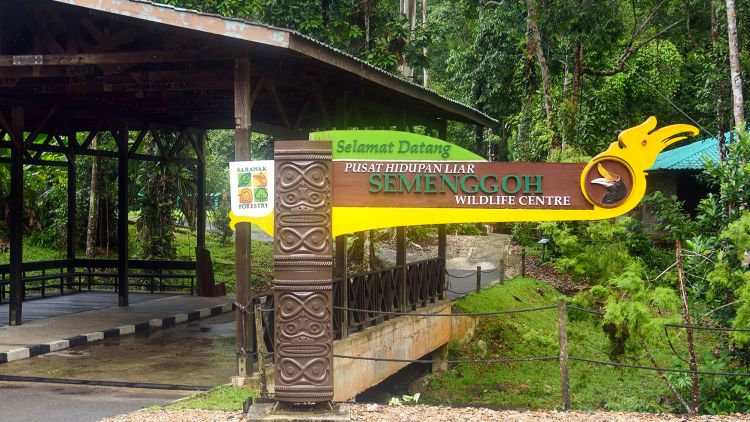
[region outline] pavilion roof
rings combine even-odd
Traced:
[[[309,129],[343,125],[328,122],[325,113],[332,114],[338,100],[331,92],[341,89],[346,115],[360,114],[365,116],[357,127],[376,126],[366,116],[383,116],[383,122],[405,126],[433,119],[455,120],[488,127],[496,126],[497,121],[480,111],[369,64],[361,59],[293,30],[140,0],[43,0],[30,7],[44,7],[54,3],[80,15],[82,20],[108,19],[121,26],[138,23],[134,28],[153,29],[160,33],[169,32],[183,37],[201,39],[207,56],[195,56],[195,62],[207,61],[211,55],[231,57],[245,53],[252,59],[254,77],[257,60],[258,76],[278,85],[259,95],[270,105],[264,109],[279,109],[279,101],[292,110],[308,109],[309,98],[305,99],[302,94],[287,92],[275,71],[277,66],[288,80],[290,75],[300,74],[299,84],[310,88],[326,86],[325,98],[312,100],[317,103],[324,103],[330,111],[316,110],[301,118],[302,112],[287,111],[287,116],[258,116],[259,122],[277,120],[270,125],[287,129]],[[118,52],[131,55],[129,66],[138,65],[135,55],[138,47],[148,43],[142,38],[140,43],[122,44],[111,42],[109,48],[101,48],[98,52]],[[74,61],[88,57],[84,53],[70,55],[70,51],[47,52],[58,66],[65,65],[65,59]],[[233,127],[231,113],[204,123],[205,127]],[[166,63],[171,61],[167,50],[161,57],[157,54],[145,58],[144,63]],[[172,103],[166,102],[163,107],[178,106],[185,102],[177,100]],[[34,89],[36,94],[47,89],[42,87]],[[53,28],[49,35],[57,37]],[[94,63],[100,67],[113,65]],[[214,91],[228,88],[222,85]],[[208,112],[213,112],[218,108],[214,106]],[[156,70],[152,67],[145,70],[151,72]],[[4,57],[0,54],[0,66]],[[213,85],[221,85],[220,80]]]

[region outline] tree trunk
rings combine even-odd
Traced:
[[[571,94],[571,103],[575,113],[578,112],[580,104],[580,99],[581,81],[583,65],[583,40],[581,36],[579,36],[577,41],[574,61],[573,80]]]
[[[677,271],[680,290],[681,295],[683,320],[686,327],[686,336],[689,359],[689,366],[691,371],[691,403],[689,413],[690,417],[697,414],[699,402],[699,381],[697,372],[698,370],[696,357],[694,347],[693,332],[686,291],[683,264],[681,241],[677,240],[675,243],[675,249],[677,264]]]
[[[370,259],[371,239],[371,231],[367,231],[363,232],[363,236],[364,236],[363,240],[362,263],[363,268],[366,272],[372,270],[372,263]]]
[[[726,158],[726,141],[724,137],[725,128],[724,125],[724,95],[723,78],[717,78],[715,89],[716,93],[716,111],[717,139],[719,150],[719,158],[722,163]],[[720,42],[718,26],[718,14],[719,0],[711,0],[711,36],[712,48],[715,60],[716,71],[720,73],[723,65],[722,55],[720,51]]]
[[[93,258],[95,254],[97,228],[99,204],[99,180],[98,157],[92,155],[91,178],[90,187],[89,210],[86,235],[86,258]],[[97,149],[97,137],[92,138],[91,149]]]
[[[542,37],[537,21],[537,12],[535,0],[526,0],[528,12],[527,25],[532,48],[539,64],[542,79],[542,83],[544,98],[544,103],[547,121],[547,126],[553,136],[549,151],[558,146],[556,136],[554,136],[554,112],[552,99],[550,71],[542,47]]]
[[[534,52],[529,28],[527,25],[526,36],[526,53],[522,72],[523,76],[524,94],[521,107],[521,114],[517,128],[517,140],[513,150],[514,160],[525,161],[530,159],[527,153],[528,148],[530,144],[530,135],[532,124],[530,116],[533,104],[535,80],[534,61]]]
[[[371,8],[372,4],[370,0],[362,0],[364,18],[365,32],[365,45],[364,50],[369,51],[371,46],[370,45],[371,38],[370,27],[370,22]]]
[[[400,11],[401,15],[405,16],[409,24],[410,33],[408,37],[407,43],[410,42],[413,38],[414,31],[416,27],[416,0],[400,0]],[[414,76],[414,69],[412,68],[404,61],[400,66],[400,70],[405,79],[413,80]]]
[[[742,88],[741,67],[739,55],[739,46],[737,28],[737,20],[735,4],[735,0],[726,0],[728,32],[729,58],[731,83],[732,89],[734,122],[736,127],[741,127],[744,123],[744,102]]]
[[[376,248],[375,249],[376,237],[376,231],[372,230],[368,230],[368,236],[370,240],[368,247],[369,262],[369,266],[370,270],[374,270],[377,265]]]
[[[427,8],[427,0],[422,0],[422,26],[425,31],[427,31],[429,27]],[[429,88],[429,67],[425,66],[423,70],[423,85],[425,88]],[[428,56],[428,48],[424,46],[423,52],[425,59],[425,61]]]

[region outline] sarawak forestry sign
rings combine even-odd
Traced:
[[[311,139],[332,141],[332,222],[334,235],[370,229],[395,226],[471,222],[545,221],[554,220],[593,220],[613,217],[629,211],[639,203],[646,190],[645,170],[652,165],[658,153],[671,144],[699,132],[690,125],[672,125],[656,130],[656,119],[652,117],[640,125],[623,131],[607,150],[585,164],[527,163],[491,163],[464,149],[440,140],[416,134],[391,131],[329,131],[310,134]],[[253,220],[268,232],[273,232],[273,219],[268,217]],[[234,211],[233,221],[247,221]]]

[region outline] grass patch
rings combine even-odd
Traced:
[[[166,406],[156,408],[169,410],[190,409],[215,410],[242,410],[244,402],[248,397],[257,397],[257,393],[240,388],[233,387],[228,385],[223,385],[210,390]]]
[[[22,250],[23,262],[33,262],[65,259],[66,254],[64,249],[56,249],[38,246],[28,242],[24,242]],[[0,254],[0,264],[8,264],[10,255],[9,249],[5,252]]]
[[[206,246],[211,252],[215,281],[225,283],[229,292],[235,292],[235,247],[233,239],[229,239],[226,244],[222,244],[220,237],[213,233],[207,233],[206,240]],[[251,269],[250,273],[253,292],[268,289],[273,278],[273,243],[251,240]],[[179,228],[175,231],[177,255],[178,259],[195,260],[196,233],[183,228]]]
[[[459,364],[450,370],[432,377],[429,391],[423,395],[423,400],[431,403],[454,404],[485,404],[518,409],[553,409],[561,407],[560,371],[558,361],[503,364]],[[605,408],[609,409],[656,412],[672,410],[673,400],[664,384],[655,372],[595,365],[581,362],[570,362],[570,383],[572,408],[585,410]],[[451,359],[482,359],[557,356],[559,352],[556,308],[524,313],[482,317],[473,341],[464,345],[450,344]],[[485,312],[555,305],[561,294],[545,283],[527,278],[516,278],[477,293],[466,296],[456,303],[465,312]],[[597,317],[570,310],[568,336],[570,355],[606,361],[611,360],[608,351],[608,340],[598,323]],[[666,341],[651,349],[662,367],[684,367],[676,362]],[[696,351],[699,357],[709,351],[720,339],[708,333],[696,333]],[[651,366],[650,362],[639,356],[621,361]],[[674,345],[678,352],[684,354],[684,342]]]

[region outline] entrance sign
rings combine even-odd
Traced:
[[[698,133],[698,129],[690,125],[678,124],[657,129],[656,117],[651,117],[643,123],[623,131],[608,149],[585,164],[531,163],[491,163],[458,146],[422,135],[392,131],[331,131],[311,133],[310,140],[326,140],[332,143],[332,236],[364,230],[396,226],[455,223],[575,220],[596,220],[614,217],[632,210],[641,200],[646,190],[646,171],[654,162],[658,153],[671,144]],[[253,221],[269,233],[273,233],[272,219],[241,216],[235,213],[232,221]]]
[[[382,227],[469,222],[574,220],[596,220],[621,215],[638,205],[646,190],[646,171],[654,162],[658,153],[671,144],[699,132],[693,125],[673,125],[656,130],[656,119],[652,117],[640,125],[623,131],[607,150],[585,164],[513,163],[489,163],[457,146],[424,136],[390,131],[335,131],[312,134],[313,141],[281,141],[274,143],[275,161],[232,163],[230,176],[232,185],[232,223],[253,221],[270,233],[274,231],[274,358],[276,400],[284,402],[327,402],[333,399],[333,237],[345,233]]]

